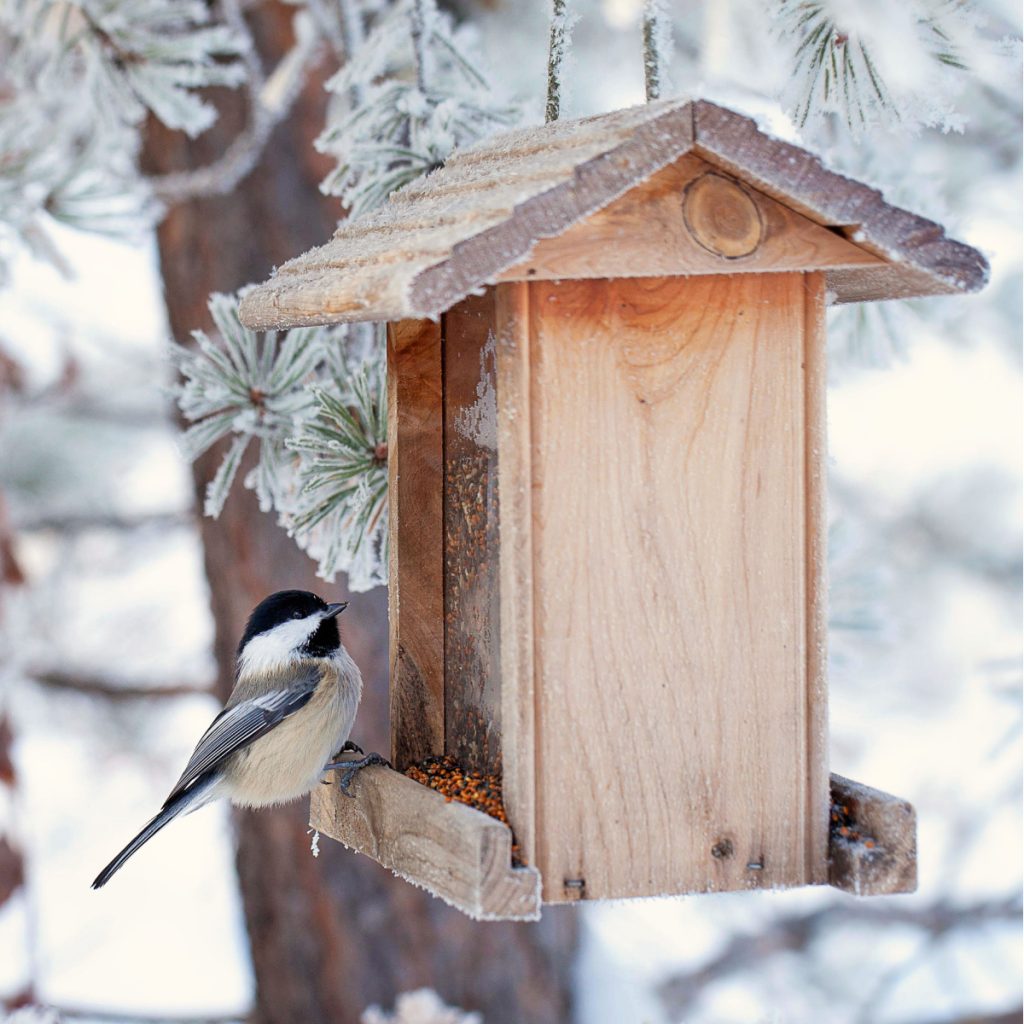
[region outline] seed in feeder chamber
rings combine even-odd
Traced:
[[[503,804],[501,777],[495,773],[488,774],[464,769],[452,755],[429,757],[405,769],[406,776],[442,794],[448,802],[455,801],[465,804],[490,816],[510,827]],[[523,862],[518,844],[513,835],[512,852],[512,866],[522,866]]]

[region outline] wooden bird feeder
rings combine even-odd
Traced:
[[[861,893],[908,891],[915,886],[914,814],[909,804],[830,774],[827,745],[825,435],[825,308],[830,303],[976,291],[987,278],[984,257],[945,236],[942,227],[884,203],[878,192],[827,170],[810,153],[762,134],[750,120],[708,103],[671,101],[512,133],[461,153],[319,248],[287,264],[242,302],[242,321],[257,330],[346,321],[388,321],[392,759],[397,770],[367,769],[353,786],[357,800],[318,786],[311,823],[479,917],[535,918],[541,903],[829,883]],[[399,774],[412,763],[448,752],[470,769],[502,773],[505,805],[525,866],[512,866],[510,829]]]

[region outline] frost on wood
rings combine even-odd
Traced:
[[[917,884],[916,814],[909,802],[832,773],[830,782],[832,806],[829,845],[829,884],[858,896],[915,892]]]
[[[977,290],[987,278],[987,264],[979,252],[946,238],[941,226],[887,204],[877,191],[826,169],[814,154],[761,133],[751,120],[708,102],[662,101],[597,117],[511,132],[456,154],[426,180],[406,187],[391,201],[355,222],[342,224],[329,242],[281,266],[273,279],[249,293],[242,307],[243,320],[259,328],[331,321],[390,320],[433,318],[528,257],[538,240],[557,237],[681,157],[697,150],[702,159],[820,225],[845,230],[859,224],[860,246],[883,263],[828,270],[827,287],[843,302]]]
[[[173,347],[173,357],[185,381],[178,394],[179,407],[192,425],[181,438],[185,455],[193,460],[223,438],[231,438],[230,446],[208,486],[204,512],[218,517],[250,444],[259,445],[258,461],[243,483],[256,493],[262,510],[276,510],[283,525],[319,563],[319,573],[330,580],[340,571],[348,573],[351,590],[364,590],[386,581],[386,394],[383,356],[379,342],[368,347],[358,330],[346,327],[293,329],[282,336],[248,331],[238,320],[238,297],[214,294],[209,305],[218,333],[213,339],[201,331],[194,332],[195,348]]]
[[[361,1017],[361,1024],[484,1024],[481,1015],[475,1012],[469,1013],[446,1005],[433,990],[424,988],[398,995],[393,1013],[387,1013],[378,1006],[374,1005],[366,1009]]]
[[[486,342],[479,352],[479,378],[476,388],[476,397],[472,404],[458,411],[455,418],[455,427],[460,435],[480,447],[496,453],[498,448],[498,413],[495,381],[496,339],[494,333],[490,331]]]

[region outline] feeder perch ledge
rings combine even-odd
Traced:
[[[337,785],[317,787],[312,794],[310,824],[319,831],[372,858],[405,880],[424,887],[476,920],[537,920],[540,916],[540,877],[535,868],[511,866],[512,833],[508,827],[488,815],[457,802],[446,800],[441,794],[388,768],[375,767],[362,770],[351,785],[354,797],[338,799]],[[336,784],[337,773],[328,776]]]

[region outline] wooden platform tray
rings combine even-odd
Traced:
[[[858,896],[890,895],[915,892],[917,884],[916,811],[907,801],[833,773],[830,778],[832,807],[840,806],[844,819],[849,823],[844,836],[833,823],[829,843],[829,885]]]
[[[447,800],[437,792],[389,768],[373,767],[361,771],[352,783],[353,798],[344,797],[337,785],[316,786],[311,799],[310,825],[318,831],[371,858],[405,880],[426,889],[476,920],[539,920],[541,913],[541,875],[535,868],[511,866],[512,833],[508,827],[490,816],[457,802]],[[916,889],[916,816],[912,805],[899,798],[834,774],[830,778],[832,803],[844,815],[842,831],[834,821],[829,838],[829,884],[857,896],[909,893]]]
[[[350,787],[355,798],[346,798],[336,785],[316,787],[311,798],[310,825],[320,832],[373,859],[407,881],[424,888],[476,920],[539,920],[541,911],[541,881],[539,871],[530,867],[511,867],[512,832],[504,823],[463,804],[448,801],[435,791],[395,771],[381,766],[361,770]],[[328,776],[336,781],[337,772]]]

